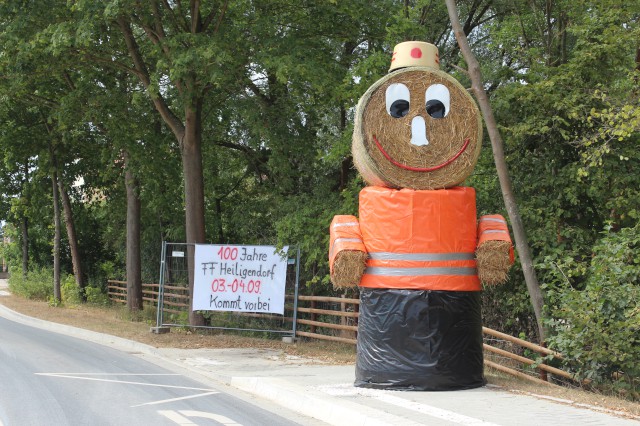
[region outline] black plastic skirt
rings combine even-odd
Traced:
[[[482,386],[486,383],[483,372],[483,353],[481,303],[481,292],[432,291],[360,288],[360,308],[357,345],[356,376],[355,386],[369,388],[426,391],[439,391],[469,389]]]

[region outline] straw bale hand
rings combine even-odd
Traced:
[[[494,240],[490,240],[482,243],[478,248],[476,252],[478,273],[479,278],[484,285],[492,285],[501,284],[507,281],[509,268],[513,262],[512,247],[511,243],[507,241]]]
[[[356,287],[359,283],[364,272],[367,253],[359,250],[342,250],[336,255],[331,274],[331,278],[334,288],[345,288]]]

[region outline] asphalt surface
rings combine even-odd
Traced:
[[[597,407],[586,407],[571,401],[546,398],[541,396],[518,394],[494,387],[452,392],[405,392],[362,389],[353,387],[354,369],[352,365],[338,366],[307,359],[288,357],[280,351],[257,349],[198,349],[192,350],[157,348],[112,336],[48,322],[18,314],[0,305],[0,316],[17,322],[98,343],[119,351],[134,352],[139,358],[184,374],[201,383],[213,384],[254,396],[256,400],[276,404],[286,411],[301,414],[298,423],[358,426],[383,425],[512,425],[525,426],[576,425],[639,426],[640,418],[630,419]],[[191,424],[210,424],[191,417]],[[261,424],[272,424],[265,419]]]
[[[140,358],[134,353],[121,351],[88,341],[17,323],[0,317],[0,375],[2,382],[0,389],[0,424],[17,425],[165,425],[188,424],[190,417],[216,419],[223,424],[246,425],[284,425],[291,426],[299,424],[230,395],[220,385],[209,386]]]

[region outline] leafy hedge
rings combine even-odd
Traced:
[[[47,301],[54,306],[58,304],[53,299],[53,272],[51,268],[44,267],[31,270],[24,278],[21,274],[12,274],[9,279],[9,290],[14,294],[29,299]],[[62,303],[68,305],[76,305],[82,303],[82,299],[73,275],[68,275],[64,274],[61,279],[61,283]],[[87,286],[85,289],[85,295],[88,303],[105,306],[110,304],[108,297],[103,289],[96,287]]]
[[[53,295],[53,276],[51,268],[41,267],[30,271],[25,277],[18,273],[11,274],[9,281],[9,289],[13,294],[21,296],[28,299],[48,301]]]
[[[550,345],[567,356],[568,367],[580,378],[588,378],[599,384],[612,385],[615,390],[634,399],[640,399],[640,330],[640,223],[632,228],[624,228],[617,232],[608,231],[594,247],[594,253],[587,272],[585,287],[579,290],[568,286],[555,293],[556,299],[552,308],[552,319],[549,324],[555,334],[549,338]]]

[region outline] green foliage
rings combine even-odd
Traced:
[[[80,291],[73,275],[67,275],[61,279],[61,283],[62,303],[68,306],[74,306],[78,305],[82,303],[82,299]]]
[[[74,277],[71,275],[64,275],[61,280],[62,301],[58,301],[54,300],[53,293],[53,270],[49,267],[39,267],[29,271],[26,278],[23,278],[21,274],[12,274],[9,279],[9,290],[14,294],[28,299],[46,301],[52,306],[57,306],[61,304],[72,306],[78,305],[82,303],[82,299]],[[87,302],[101,306],[108,306],[110,301],[106,293],[100,288],[90,287],[85,287],[85,293]]]
[[[103,289],[89,286],[84,289],[86,297],[87,303],[100,306],[110,306],[111,302],[108,296]]]
[[[53,274],[51,268],[42,267],[30,270],[25,278],[20,273],[12,274],[9,279],[9,289],[11,293],[28,299],[46,301],[53,297]]]
[[[13,275],[17,275],[21,273],[21,264],[20,266],[21,256],[17,231],[11,223],[6,223],[2,228],[3,236],[9,239],[10,242],[5,244],[3,243],[0,248],[0,252],[8,267],[9,272]]]
[[[597,382],[610,384],[619,391],[638,398],[640,385],[640,312],[640,223],[632,228],[624,228],[617,232],[606,231],[594,247],[594,253],[586,274],[586,283],[583,290],[574,289],[568,284],[550,294],[554,302],[550,307],[552,318],[548,321],[555,333],[549,340],[549,345],[567,356],[567,364],[578,377],[591,379]]]

